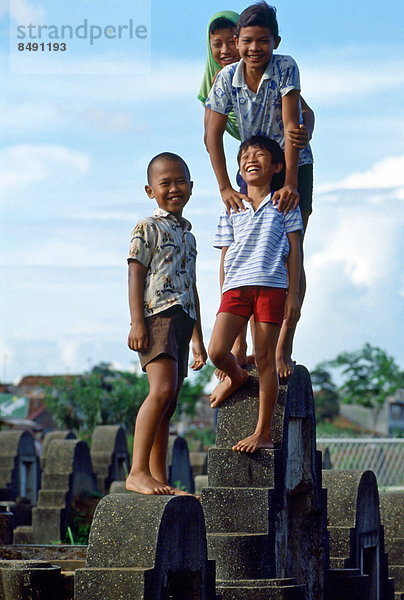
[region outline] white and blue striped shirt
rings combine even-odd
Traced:
[[[299,208],[286,214],[278,211],[277,207],[272,204],[270,195],[261,202],[256,212],[248,202],[243,201],[246,210],[242,212],[231,211],[230,216],[225,212],[221,215],[214,242],[214,247],[219,248],[228,247],[225,257],[224,264],[225,277],[222,292],[232,289],[245,286],[262,286],[284,288],[288,288],[288,280],[286,263],[289,253],[289,242],[286,234],[304,229]]]

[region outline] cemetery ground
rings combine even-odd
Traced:
[[[403,498],[403,438],[370,434],[342,416],[323,416],[316,424],[315,399],[320,393],[324,409],[324,391],[335,393],[327,374],[319,388],[318,373],[311,378],[305,367],[298,366],[288,385],[281,386],[275,417],[275,448],[248,455],[231,451],[232,444],[253,429],[257,414],[257,377],[253,369],[248,383],[225,402],[215,414],[202,394],[210,375],[188,384],[170,437],[167,470],[171,483],[198,494],[202,498],[145,496],[126,492],[124,484],[130,461],[132,415],[128,409],[124,388],[133,385],[132,396],[140,403],[145,384],[138,374],[113,373],[108,365],[99,365],[84,377],[60,377],[58,387],[41,386],[43,397],[60,405],[48,415],[62,426],[44,435],[41,458],[32,432],[21,430],[0,431],[0,598],[7,600],[93,600],[100,598],[107,600],[245,600],[253,599],[324,600],[402,600],[404,587],[402,504]],[[119,411],[119,425],[107,423],[109,414]],[[86,393],[86,401],[77,400]]]

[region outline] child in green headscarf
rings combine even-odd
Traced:
[[[197,98],[204,104],[208,96],[216,75],[224,66],[240,60],[239,54],[235,46],[234,37],[235,27],[239,17],[238,13],[231,11],[224,10],[212,16],[208,23],[207,32],[207,60],[203,79]],[[235,139],[240,140],[237,121],[233,112],[228,115],[226,129]],[[209,118],[210,109],[205,108],[205,132],[207,122]]]

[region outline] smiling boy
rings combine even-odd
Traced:
[[[223,136],[229,112],[233,111],[236,117],[241,140],[245,140],[254,135],[265,135],[279,143],[285,154],[285,177],[283,187],[274,193],[272,202],[277,205],[279,211],[287,212],[300,204],[305,229],[312,210],[313,158],[309,145],[300,151],[289,132],[298,129],[302,121],[302,106],[300,96],[300,81],[298,68],[292,57],[273,53],[280,43],[279,32],[275,9],[264,2],[258,2],[243,11],[238,22],[235,40],[241,59],[238,63],[223,68],[217,77],[205,105],[211,110],[206,135],[207,146],[222,198],[227,208],[243,210],[243,199],[247,196],[233,189],[228,175],[223,145]],[[283,325],[277,352],[277,368],[280,376],[289,377],[293,370],[292,351],[295,328]],[[303,302],[306,284],[304,271],[302,263],[299,287],[299,299]],[[311,137],[313,122],[308,129]]]
[[[206,352],[203,343],[195,272],[196,244],[189,221],[182,217],[183,210],[191,195],[193,185],[186,162],[177,155],[165,152],[153,158],[147,169],[148,183],[144,188],[149,198],[155,198],[158,206],[152,216],[141,220],[132,232],[128,261],[129,269],[129,300],[131,319],[131,327],[128,338],[128,347],[139,353],[140,364],[147,375],[149,383],[149,392],[138,412],[135,425],[132,466],[126,482],[126,489],[146,494],[179,494],[184,493],[168,485],[166,470],[166,459],[170,419],[175,410],[178,395],[187,372],[189,345],[191,338],[194,360],[191,369],[200,370],[206,361]]]
[[[247,183],[251,204],[244,202],[244,211],[230,210],[230,215],[225,211],[220,219],[214,245],[221,249],[224,260],[224,281],[222,291],[222,298],[209,345],[209,356],[216,367],[226,373],[227,377],[215,388],[210,399],[212,408],[218,406],[247,380],[249,373],[240,367],[231,351],[234,341],[253,314],[255,322],[255,359],[259,377],[259,415],[256,428],[252,435],[236,444],[234,450],[253,452],[261,448],[273,448],[271,423],[278,393],[278,380],[275,356],[277,343],[282,322],[286,322],[288,327],[294,327],[300,316],[299,286],[300,264],[300,239],[303,226],[299,207],[285,214],[277,210],[271,200],[271,186],[274,175],[283,170],[283,154],[277,142],[261,136],[255,136],[241,144],[238,158],[241,175]]]

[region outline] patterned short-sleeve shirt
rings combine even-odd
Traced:
[[[282,118],[282,97],[295,89],[300,90],[300,77],[298,67],[293,58],[289,56],[274,54],[263,74],[257,92],[252,91],[245,82],[243,60],[225,67],[218,73],[205,104],[207,108],[226,115],[233,111],[237,119],[240,136],[242,142],[256,135],[264,135],[278,142],[284,150],[284,126]],[[310,147],[306,146],[299,154],[299,165],[310,164],[314,161]],[[300,110],[300,122],[303,123],[302,115]]]
[[[196,281],[196,241],[194,236],[191,232],[191,223],[183,218],[179,221],[174,215],[160,208],[156,208],[152,216],[145,218],[138,222],[132,232],[129,250],[128,262],[135,260],[147,268],[144,295],[144,313],[145,317],[161,312],[175,305],[179,305],[188,313],[191,318],[196,319],[195,302],[193,287]]]

